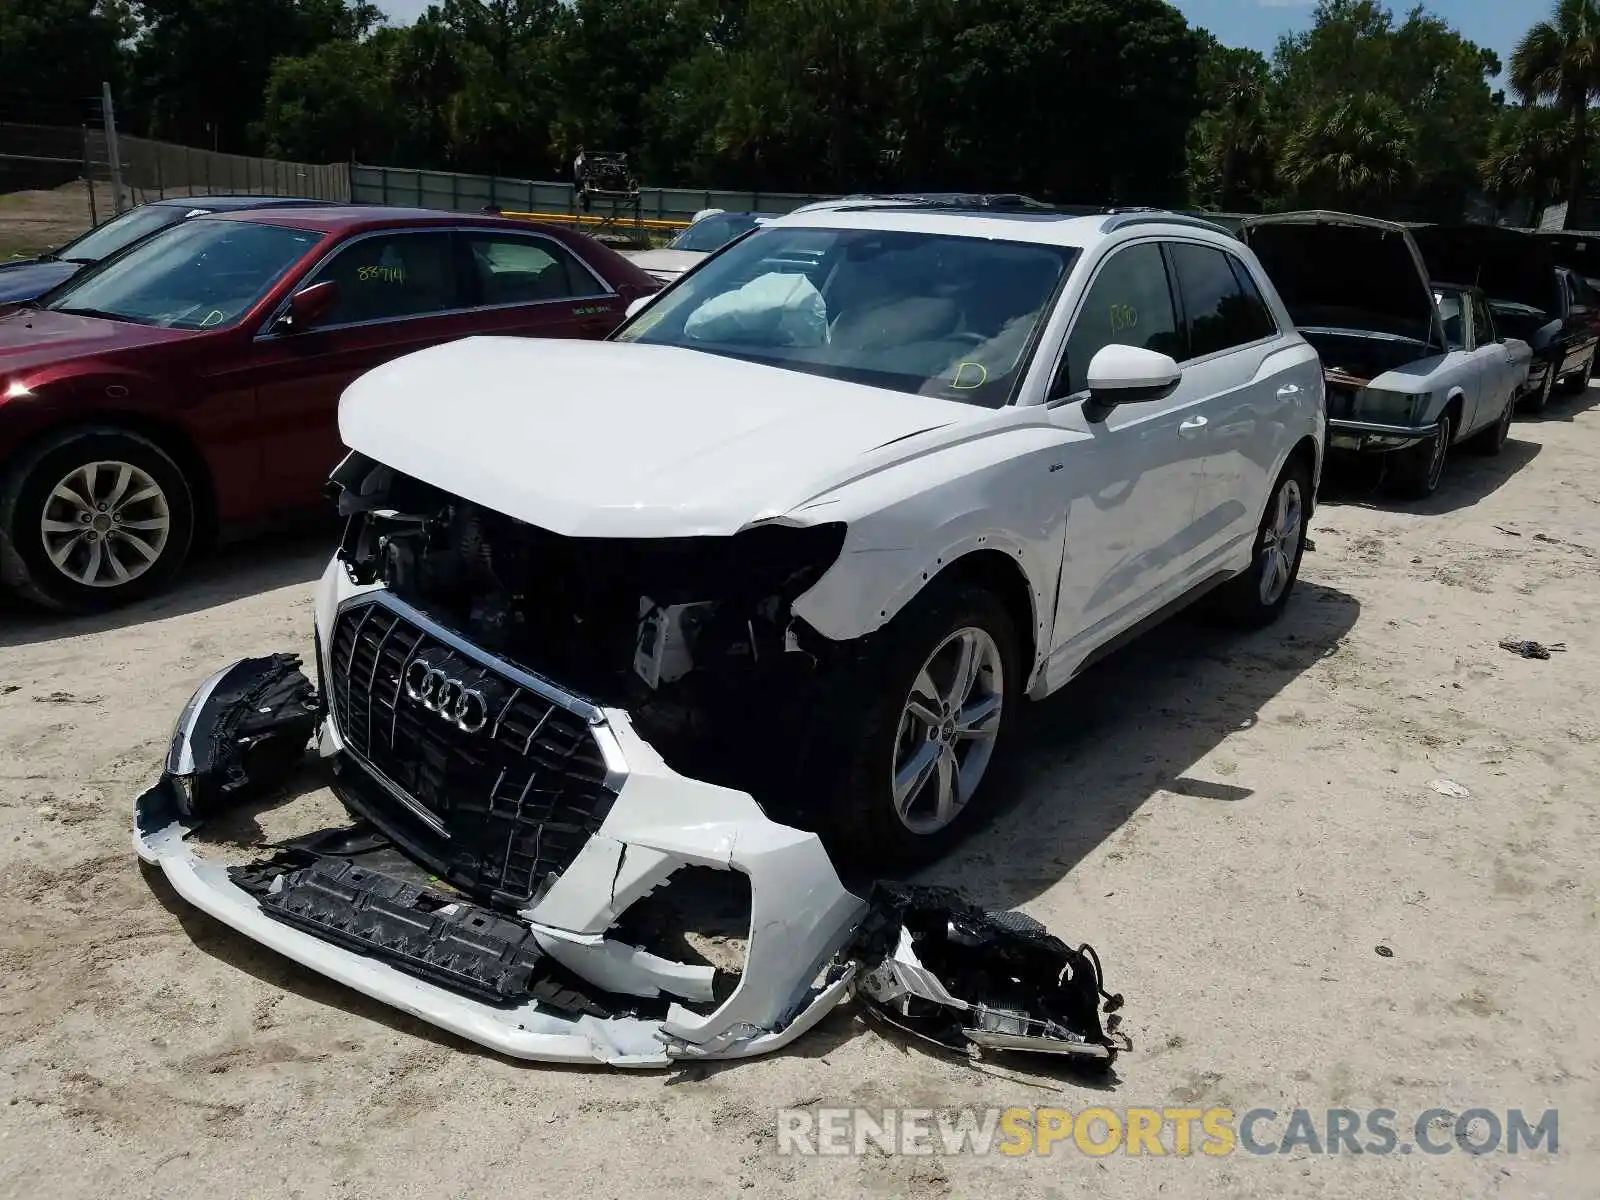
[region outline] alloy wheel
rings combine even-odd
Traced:
[[[1303,500],[1298,480],[1291,477],[1284,480],[1275,498],[1271,515],[1266,523],[1262,538],[1259,595],[1263,605],[1269,607],[1276,603],[1289,585],[1303,533]]]
[[[146,573],[161,557],[172,530],[173,517],[166,493],[149,473],[127,462],[97,461],[78,466],[56,484],[45,503],[40,522],[40,534],[47,557],[57,570],[77,584],[100,589],[124,586]]]
[[[957,818],[979,785],[992,757],[1001,724],[1005,688],[1004,665],[998,644],[986,630],[970,625],[951,634],[925,659],[903,707],[896,738],[891,780],[895,812],[906,829],[923,836],[939,833]]]

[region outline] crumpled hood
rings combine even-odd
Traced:
[[[659,278],[675,278],[697,265],[707,257],[706,252],[666,249],[655,249],[646,251],[628,252],[623,255],[637,267]]]
[[[1409,337],[1444,345],[1430,281],[1418,248],[1405,226],[1342,213],[1312,211],[1251,218],[1241,223],[1240,236],[1252,249],[1277,288],[1296,326],[1354,329]]]
[[[955,402],[875,388],[687,349],[620,343],[477,336],[408,355],[369,372],[345,390],[340,406],[340,429],[344,444],[382,464],[497,511],[566,536],[657,537],[729,535],[754,522],[779,517],[839,484],[929,448],[911,435],[977,420],[986,410]]]
[[[82,269],[80,264],[51,260],[27,259],[0,263],[0,304],[10,304],[37,298],[60,283],[70,278]]]

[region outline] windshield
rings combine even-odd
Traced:
[[[1453,350],[1464,349],[1465,297],[1463,293],[1451,291],[1435,292],[1435,299],[1441,318],[1448,348]]]
[[[704,218],[679,234],[667,245],[669,249],[709,253],[721,248],[735,237],[756,227],[756,214],[720,214],[715,216]]]
[[[55,252],[55,257],[71,262],[94,263],[108,257],[147,235],[181,221],[194,210],[184,206],[151,204],[137,207],[107,222]]]
[[[246,221],[197,219],[179,224],[67,285],[48,303],[47,308],[180,329],[214,328],[235,323],[322,238],[320,233]]]
[[[1029,358],[1037,330],[1079,251],[1072,248],[912,232],[770,228],[759,230],[686,277],[614,336],[618,341],[690,348],[895,390],[993,407],[1007,404]]]

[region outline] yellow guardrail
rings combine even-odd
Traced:
[[[591,214],[582,214],[502,210],[501,216],[558,223],[624,226],[631,226],[648,230],[677,231],[687,228],[692,222],[672,219],[642,218],[637,219],[623,214],[602,216]]]

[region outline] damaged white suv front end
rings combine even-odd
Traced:
[[[1115,1045],[1099,1023],[1100,973],[1091,949],[1072,950],[1020,914],[986,914],[941,889],[881,887],[866,902],[844,888],[817,836],[769,820],[749,796],[679,776],[635,734],[625,713],[595,707],[461,641],[380,589],[354,588],[337,562],[324,580],[318,618],[320,672],[345,674],[325,708],[292,654],[243,660],[207,680],[181,714],[161,779],[135,802],[135,848],[185,900],[252,939],[357,991],[512,1058],[650,1068],[695,1058],[732,1059],[773,1052],[803,1035],[856,986],[881,1017],[951,1050],[1030,1050],[1110,1063]],[[477,695],[491,678],[505,681],[494,722],[480,726],[457,701],[418,702],[415,713],[465,736],[484,734],[498,795],[515,796],[515,805],[477,832],[501,839],[504,856],[486,865],[498,904],[481,905],[432,870],[460,873],[401,820],[397,800],[427,828],[440,823],[375,764],[369,709],[355,704],[350,658],[325,650],[377,623],[380,643],[404,644],[404,658],[442,663]],[[685,868],[740,872],[749,881],[750,911],[746,960],[729,988],[712,966],[670,960],[632,944],[618,932],[630,909]],[[206,860],[188,839],[204,821],[270,788],[294,768],[312,732],[355,824],[281,844],[269,859],[240,866]],[[529,755],[562,739],[585,784],[564,801],[530,797],[538,771]],[[1000,963],[1011,975],[1011,994],[988,992],[974,1004],[956,995]],[[401,670],[386,712],[397,722],[408,672]],[[525,777],[499,791],[519,762]]]

